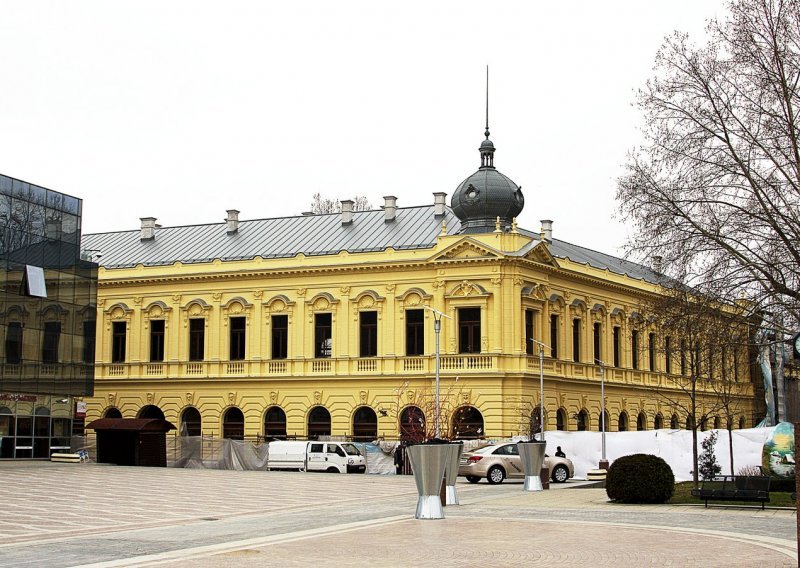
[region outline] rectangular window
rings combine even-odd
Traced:
[[[597,322],[593,324],[593,363],[597,364],[602,360],[601,345],[601,332],[602,330],[601,323]]]
[[[734,381],[739,381],[739,360],[738,349],[734,346],[733,355],[733,371]]]
[[[534,355],[535,351],[535,345],[533,341],[535,332],[534,315],[534,310],[525,310],[525,351],[527,355]]]
[[[288,356],[288,315],[272,315],[271,320],[272,350],[272,359],[286,359]]]
[[[680,372],[684,377],[687,373],[687,369],[686,350],[687,348],[686,341],[682,339],[680,342]]]
[[[621,331],[619,326],[614,326],[613,331],[613,367],[620,367],[620,348],[621,346],[620,341],[621,335]]]
[[[550,319],[550,336],[551,358],[558,358],[558,315],[554,314],[551,314]]]
[[[126,322],[122,321],[112,322],[112,352],[111,363],[123,363],[126,359]]]
[[[165,320],[150,320],[150,362],[164,362]]]
[[[638,330],[632,330],[631,335],[631,364],[633,369],[639,369],[639,360],[638,355],[639,343]]]
[[[240,361],[245,359],[246,327],[246,317],[229,317],[230,335],[229,359],[232,361]]]
[[[8,324],[5,342],[6,362],[10,364],[20,364],[22,360],[22,337],[23,331],[21,322],[12,322]]]
[[[424,310],[420,309],[411,309],[405,311],[406,330],[406,356],[420,356],[424,355]]]
[[[364,311],[359,313],[359,321],[360,357],[373,357],[377,356],[377,312],[373,311]]]
[[[655,333],[649,333],[648,338],[648,345],[649,367],[650,371],[652,372],[656,371],[656,354]]]
[[[189,320],[190,325],[189,334],[189,361],[204,361],[205,318],[193,318]]]
[[[480,308],[458,308],[458,315],[459,337],[459,353],[480,353],[481,328],[480,315],[481,311]]]
[[[666,373],[671,374],[672,372],[672,346],[671,337],[667,336],[669,337],[665,337],[665,357]]]
[[[573,319],[572,333],[573,361],[577,362],[581,361],[580,345],[581,341],[581,335],[580,331],[581,321],[580,319]]]
[[[61,322],[45,322],[42,347],[42,363],[47,364],[54,364],[59,362],[59,346],[61,331]]]
[[[332,317],[330,313],[320,313],[315,315],[315,358],[330,358],[332,354]]]

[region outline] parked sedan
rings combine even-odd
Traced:
[[[509,442],[485,446],[463,454],[460,460],[458,475],[466,477],[470,483],[478,483],[484,476],[490,484],[502,483],[505,478],[524,478],[524,472],[516,443]],[[557,483],[563,483],[574,476],[574,469],[571,460],[565,458],[546,456],[545,463],[549,468],[552,480]]]

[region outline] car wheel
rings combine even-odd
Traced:
[[[563,465],[559,465],[554,468],[552,475],[553,482],[559,483],[563,483],[567,481],[569,477],[569,475],[567,467]]]
[[[469,483],[475,484],[479,482],[480,481],[480,477],[476,476],[466,476],[466,480],[467,479]]]
[[[487,481],[491,484],[497,484],[502,483],[505,478],[506,474],[502,467],[498,466],[492,466],[487,473]]]
[[[328,473],[339,473],[339,471],[337,468],[333,467],[329,467],[326,471]]]

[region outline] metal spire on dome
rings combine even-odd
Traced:
[[[495,149],[493,144],[489,138],[490,134],[489,127],[489,68],[487,64],[486,69],[486,116],[485,139],[481,144],[479,150],[481,154],[481,168],[494,168],[493,163],[493,154]]]
[[[487,63],[486,70],[486,121],[485,136],[488,141],[490,133],[489,130],[489,67]]]

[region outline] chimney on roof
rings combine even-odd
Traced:
[[[663,257],[659,255],[654,255],[652,258],[652,268],[655,273],[661,274],[663,270]]]
[[[226,219],[227,227],[227,234],[233,234],[237,233],[239,220],[238,218],[239,214],[239,210],[231,209],[226,211],[227,215]]]
[[[140,239],[141,241],[154,240],[155,236],[156,222],[157,218],[153,217],[146,217],[140,218],[141,224],[141,234]]]
[[[434,192],[434,215],[438,217],[445,215],[446,199],[446,192]]]
[[[352,224],[353,216],[354,204],[354,200],[341,200],[341,221],[342,225],[348,225]]]
[[[541,220],[541,232],[540,234],[542,239],[548,242],[552,242],[552,230],[553,220]]]
[[[385,222],[394,222],[396,215],[396,202],[397,198],[394,196],[384,196],[384,202]]]

